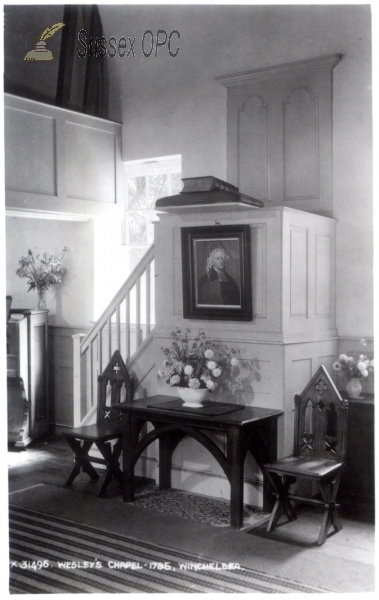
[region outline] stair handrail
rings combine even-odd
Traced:
[[[80,344],[80,354],[84,354],[99,333],[116,310],[118,305],[123,301],[125,297],[132,289],[138,280],[143,274],[148,266],[154,258],[154,243],[148,249],[134,269],[100,316],[93,327]]]

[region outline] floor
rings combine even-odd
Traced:
[[[101,499],[96,496],[98,484],[91,482],[85,474],[81,474],[70,489],[62,491],[61,500],[66,516],[78,519],[78,511],[75,503],[67,504],[65,494],[79,494],[86,499],[83,514],[96,522],[106,514],[110,530],[118,528],[117,513],[121,507],[128,519],[128,530],[129,534],[193,552],[200,556],[211,556],[220,560],[233,561],[258,570],[270,571],[278,575],[290,573],[297,581],[302,579],[306,565],[308,582],[321,586],[333,576],[333,571],[340,571],[341,586],[334,591],[373,591],[373,578],[375,551],[374,519],[371,512],[341,509],[340,513],[344,529],[336,535],[331,536],[321,548],[315,545],[320,517],[307,507],[300,508],[299,518],[294,522],[278,528],[274,533],[267,535],[264,525],[248,533],[234,531],[227,527],[222,531],[209,525],[172,517],[163,514],[132,507],[122,502],[120,487],[116,481],[109,486],[107,493],[108,499]],[[10,499],[15,498],[20,491],[35,488],[44,484],[60,489],[72,466],[72,454],[62,436],[50,436],[33,444],[25,451],[17,451],[10,446],[8,451],[9,491]],[[351,583],[343,583],[349,576],[349,565],[354,565],[355,573]]]

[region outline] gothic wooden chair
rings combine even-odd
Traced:
[[[109,483],[115,478],[122,484],[123,476],[120,466],[119,459],[122,449],[122,435],[121,412],[111,407],[117,403],[125,401],[131,401],[133,397],[134,383],[126,368],[119,351],[116,350],[104,371],[98,378],[97,405],[97,420],[96,424],[79,427],[62,433],[74,453],[75,464],[64,486],[69,487],[82,469],[95,481],[99,476],[91,463],[104,464],[106,468],[105,476],[98,495],[103,496]],[[88,455],[93,444],[99,450],[101,457]],[[115,440],[114,446],[110,443]]]
[[[338,505],[336,500],[346,453],[347,414],[348,404],[340,395],[324,366],[321,366],[302,393],[295,396],[295,413],[294,454],[264,465],[264,469],[272,486],[276,501],[266,530],[270,532],[274,530],[283,512],[291,522],[297,518],[292,502],[307,503],[325,508],[317,544],[322,546],[332,525],[335,533],[341,530],[342,526],[338,513]],[[315,483],[321,498],[305,497],[291,492],[290,486],[302,479]]]

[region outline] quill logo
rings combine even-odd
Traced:
[[[53,53],[46,48],[46,40],[50,38],[66,24],[63,23],[56,23],[43,31],[35,45],[35,48],[27,53],[24,58],[25,61],[50,61],[54,59]]]

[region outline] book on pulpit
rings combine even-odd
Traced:
[[[207,192],[221,191],[232,192],[237,192],[239,191],[238,187],[226,182],[219,179],[213,176],[204,176],[200,177],[183,178],[182,180],[184,185],[180,193],[184,194],[188,193]]]

